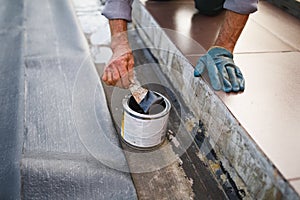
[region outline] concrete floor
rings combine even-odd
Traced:
[[[300,109],[299,105],[300,95],[300,72],[299,68],[300,56],[300,20],[288,14],[276,7],[265,1],[259,1],[259,9],[256,13],[252,14],[237,44],[234,52],[235,62],[241,69],[244,75],[246,82],[246,88],[243,93],[235,94],[226,94],[222,92],[216,92],[229,109],[251,136],[266,155],[274,164],[295,189],[300,194],[300,146],[298,145],[300,138],[299,129]],[[198,14],[195,8],[193,0],[178,0],[174,1],[142,1],[146,8],[162,28],[166,28],[180,33],[183,37],[174,37],[174,35],[170,35],[171,39],[194,66],[199,57],[212,45],[216,37],[221,23],[224,17],[224,13],[214,17],[209,17]],[[191,38],[197,42],[200,46],[191,45],[186,38]],[[203,78],[208,82],[207,76]]]

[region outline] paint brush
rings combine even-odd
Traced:
[[[162,103],[163,99],[163,98],[157,95],[152,91],[142,87],[138,81],[137,80],[133,80],[135,81],[129,86],[129,89],[136,102],[137,102],[140,107],[144,112],[144,113],[148,113],[151,107],[152,107],[155,105]]]
[[[131,80],[131,85],[130,83],[129,89],[132,95],[137,103],[143,111],[145,113],[149,113],[150,108],[160,104],[163,100],[163,98],[157,95],[152,91],[148,90],[147,89],[142,87],[139,82],[134,75],[133,80]],[[96,65],[96,70],[99,78],[101,82],[101,78],[100,78],[103,70],[101,67],[103,66],[101,65]]]

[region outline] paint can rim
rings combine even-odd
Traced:
[[[155,114],[144,114],[137,112],[130,108],[128,104],[129,100],[132,96],[131,94],[130,94],[126,96],[125,97],[122,102],[124,111],[130,115],[140,119],[148,120],[157,119],[162,117],[168,114],[169,114],[171,108],[171,104],[169,100],[163,95],[160,93],[153,91],[156,94],[160,96],[164,99],[165,104],[165,108],[162,112]]]

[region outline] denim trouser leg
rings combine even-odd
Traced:
[[[215,15],[222,11],[223,9],[223,5],[225,0],[194,0],[195,2],[195,6],[199,11],[201,14],[210,15]]]

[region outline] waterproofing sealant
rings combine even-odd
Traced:
[[[20,0],[0,0],[0,42],[1,46],[0,57],[0,137],[1,135],[0,144],[0,199],[20,199],[20,189],[21,185],[20,180],[20,163],[22,147],[22,140],[24,129],[23,121],[24,111],[24,70],[23,63],[24,41],[23,18],[24,20],[24,2]]]
[[[90,60],[87,42],[77,23],[70,0],[63,1],[59,0],[31,0],[25,1],[26,19],[26,50],[25,71],[26,75],[25,118],[26,135],[24,140],[23,157],[21,161],[22,199],[119,199],[124,198],[137,199],[135,190],[130,175],[105,164],[103,160],[118,162],[116,165],[127,169],[128,167],[113,126],[110,117],[91,125],[91,121],[86,116],[92,118],[94,123],[98,117],[93,116],[110,116],[106,103],[104,93],[96,75],[95,67]],[[91,98],[87,98],[85,94],[89,94]],[[84,67],[79,68],[82,62]],[[76,116],[77,121],[73,120]]]

